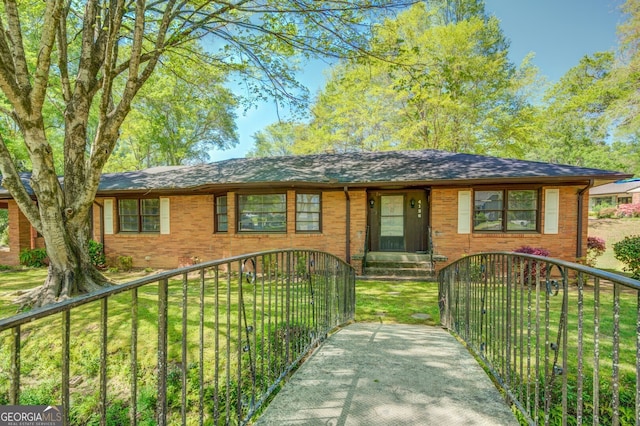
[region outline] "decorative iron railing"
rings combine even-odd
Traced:
[[[317,251],[288,250],[264,252],[204,263],[153,275],[40,309],[0,320],[0,405],[62,405],[66,424],[246,424],[287,375],[331,330],[353,318],[355,306],[355,274],[353,268],[333,255]]]
[[[439,273],[441,322],[464,341],[472,353],[478,356],[515,408],[522,423],[551,425],[584,424],[640,424],[640,281],[577,264],[537,256],[511,253],[484,253],[466,257],[443,268]]]

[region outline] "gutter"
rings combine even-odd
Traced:
[[[577,225],[576,254],[576,259],[581,259],[583,256],[582,244],[583,244],[582,232],[583,224],[584,200],[584,195],[589,189],[593,187],[594,183],[594,179],[590,179],[588,185],[578,192],[578,203],[577,207],[578,211]]]
[[[346,185],[343,190],[345,194],[346,200],[346,225],[345,223],[346,228],[345,233],[346,231],[346,242],[345,253],[346,261],[349,265],[351,263],[350,244],[350,230],[351,226],[350,221],[350,197],[348,192],[348,188]]]

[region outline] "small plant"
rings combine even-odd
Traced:
[[[131,270],[133,266],[133,260],[131,256],[118,256],[117,261],[118,269],[126,272]]]
[[[19,256],[20,263],[25,266],[30,267],[43,267],[48,265],[46,249],[42,248],[37,248],[35,249],[26,249],[22,250]]]
[[[539,267],[543,268],[543,263],[541,262],[525,260],[523,263],[524,267],[523,271],[525,280],[534,281]],[[551,254],[549,251],[543,248],[536,248],[528,246],[523,246],[513,251],[516,253],[528,254],[547,257]]]
[[[613,247],[615,258],[625,264],[624,270],[630,272],[633,279],[640,279],[640,235],[632,235],[626,237],[622,240],[614,244]]]
[[[586,265],[591,267],[595,267],[597,259],[600,256],[606,251],[606,244],[604,239],[597,237],[593,236],[589,236],[587,240],[587,252],[585,261]]]
[[[106,263],[106,258],[104,254],[103,245],[100,243],[90,239],[89,244],[89,255],[91,260],[91,264],[99,268],[104,268]]]
[[[617,208],[615,207],[606,207],[608,208],[603,208],[598,211],[597,213],[597,217],[600,218],[612,218],[616,216]]]

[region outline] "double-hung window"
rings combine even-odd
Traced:
[[[238,195],[238,223],[237,228],[239,232],[286,232],[286,221],[287,217],[286,210],[287,206],[286,199],[286,194],[244,194]]]
[[[228,219],[227,202],[227,198],[226,194],[221,196],[215,196],[215,232],[228,232]]]
[[[118,199],[119,228],[120,232],[155,233],[160,233],[160,202],[159,198],[147,198],[143,199]]]
[[[321,229],[321,194],[317,193],[296,193],[296,232],[319,232]]]
[[[475,190],[474,195],[474,204],[473,229],[477,232],[529,232],[538,230],[539,206],[539,190],[533,190],[513,189],[515,190]]]

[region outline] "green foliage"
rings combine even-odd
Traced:
[[[93,240],[89,240],[89,254],[91,261],[92,265],[99,267],[104,267],[106,263],[106,258],[104,254],[104,249],[102,244],[97,242]]]
[[[110,162],[105,169],[111,171],[124,171],[162,165],[175,165],[204,162],[208,160],[211,150],[231,148],[237,144],[237,138],[234,112],[238,102],[232,93],[224,87],[225,71],[219,67],[203,66],[198,59],[198,55],[193,54],[186,57],[168,54],[166,60],[157,68],[156,72],[150,79],[150,83],[139,92],[127,120],[123,125],[122,134]]]
[[[617,242],[613,246],[615,257],[620,261],[625,264],[625,270],[631,273],[632,278],[636,279],[640,279],[640,235],[632,235],[626,237],[621,241]]]
[[[132,269],[133,265],[133,260],[132,256],[126,256],[122,255],[124,256],[118,256],[117,259],[117,265],[116,267],[120,270],[125,271],[129,271]]]
[[[4,245],[8,245],[8,240],[9,236],[8,231],[8,209],[4,209],[0,208],[0,246]]]
[[[38,248],[34,249],[26,249],[22,250],[19,256],[19,260],[22,265],[29,267],[35,267],[37,268],[47,266],[47,254],[45,248]]]
[[[606,207],[599,209],[596,214],[597,218],[611,218],[615,217],[617,209],[616,207]]]

